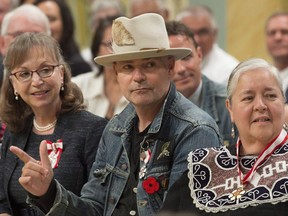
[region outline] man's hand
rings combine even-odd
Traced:
[[[15,146],[10,146],[10,151],[14,154],[21,160],[23,161],[25,165],[22,169],[22,174],[19,179],[19,183],[24,187],[24,189],[35,196],[43,196],[47,191],[52,180],[54,176],[50,161],[48,157],[47,147],[47,143],[45,140],[41,142],[39,150],[40,158],[41,161],[37,161],[25,152],[19,148]]]

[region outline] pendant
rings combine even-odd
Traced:
[[[243,187],[239,187],[239,188],[233,191],[229,196],[230,200],[240,199],[242,196],[243,195],[245,194],[245,189],[244,191]]]

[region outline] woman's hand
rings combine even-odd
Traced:
[[[41,161],[37,161],[25,152],[19,148],[15,146],[10,146],[10,151],[14,154],[21,160],[23,161],[25,165],[22,169],[22,174],[19,179],[19,183],[23,186],[24,189],[35,196],[43,196],[47,191],[52,180],[54,175],[48,155],[47,148],[47,143],[45,140],[41,142],[39,150],[40,158]]]

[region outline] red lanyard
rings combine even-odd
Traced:
[[[249,171],[244,177],[244,175],[241,171],[239,165],[240,167],[239,160],[239,151],[241,143],[242,142],[238,139],[236,146],[237,165],[238,173],[238,174],[240,177],[241,182],[243,185],[249,182],[252,178],[254,173],[257,169],[259,165],[260,165],[271,156],[274,151],[280,147],[286,142],[288,138],[287,133],[283,128],[282,130],[278,136],[268,144],[258,156],[255,162],[252,167]]]

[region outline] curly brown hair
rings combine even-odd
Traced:
[[[20,34],[10,45],[3,63],[4,65],[4,71],[5,75],[0,98],[0,113],[1,119],[6,125],[9,130],[13,132],[20,132],[25,128],[27,120],[34,114],[31,108],[21,97],[17,100],[15,100],[14,89],[10,79],[11,71],[27,60],[28,53],[35,48],[48,55],[58,64],[63,66],[64,70],[64,91],[60,91],[61,105],[61,110],[57,115],[64,113],[77,111],[85,108],[83,96],[81,91],[78,86],[71,81],[71,70],[68,64],[65,62],[58,44],[56,40],[44,33],[27,33]]]

